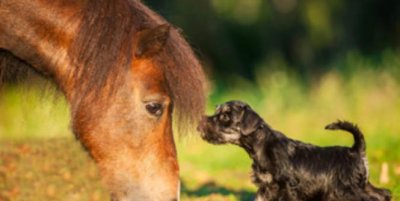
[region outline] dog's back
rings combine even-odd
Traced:
[[[363,159],[364,164],[366,171],[367,169],[367,175],[366,175],[368,178],[368,164],[366,156],[366,145],[364,137],[362,133],[359,128],[355,125],[349,122],[345,121],[337,121],[326,126],[325,129],[332,130],[343,130],[349,132],[353,135],[354,139],[354,143],[352,147],[351,148],[352,151],[358,153]],[[391,193],[389,190],[377,188],[367,181],[365,188],[365,191],[372,197],[379,201],[390,201],[391,199]]]
[[[214,115],[203,118],[199,126],[199,130],[202,134],[202,138],[211,143],[218,144],[231,143],[243,147],[253,160],[253,181],[259,188],[257,194],[257,201],[323,201],[373,201],[390,201],[390,191],[376,188],[368,182],[368,167],[365,152],[366,147],[363,135],[356,125],[345,121],[334,122],[325,127],[330,130],[344,130],[349,132],[353,135],[355,143],[352,147],[335,146],[327,147],[322,147],[291,139],[282,133],[272,128],[247,104],[239,101],[230,101],[218,107]]]
[[[266,156],[274,155],[278,160],[274,162],[274,166],[271,172],[275,173],[274,178],[278,179],[278,183],[284,181],[289,181],[289,186],[294,185],[293,189],[289,188],[297,195],[299,200],[353,200],[361,199],[381,201],[390,201],[391,197],[390,191],[374,187],[368,181],[368,164],[366,156],[366,144],[362,133],[355,124],[345,121],[337,121],[326,126],[326,129],[333,130],[342,130],[350,132],[353,136],[355,141],[352,147],[333,146],[329,147],[321,147],[290,139],[277,131],[273,132],[276,139],[265,147]],[[348,196],[337,197],[334,195],[344,193]],[[277,171],[281,174],[283,179],[276,175]],[[348,192],[350,188],[355,188],[354,192]]]

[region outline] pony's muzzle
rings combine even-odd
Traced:
[[[111,198],[112,201],[179,201],[179,197],[180,191],[179,186],[179,182],[168,180],[164,178],[155,178],[152,180],[147,179],[138,184],[138,183],[134,184],[131,188],[113,194]],[[133,183],[129,183],[128,186]]]

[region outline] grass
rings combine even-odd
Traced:
[[[240,99],[249,102],[265,119],[270,125],[293,138],[323,146],[336,145],[350,146],[353,142],[350,134],[322,130],[325,125],[337,119],[346,119],[357,123],[364,131],[368,147],[367,151],[371,173],[370,180],[378,186],[388,188],[393,192],[394,200],[400,201],[400,123],[400,74],[398,68],[400,60],[392,55],[378,63],[360,57],[351,53],[345,61],[337,63],[337,69],[309,79],[307,83],[296,75],[287,71],[261,69],[254,84],[240,78],[232,78],[233,85],[225,88],[215,87],[211,95],[208,112],[212,112],[212,105],[232,99]],[[96,167],[68,130],[68,109],[62,98],[54,99],[44,97],[37,90],[23,91],[17,87],[8,87],[0,98],[0,201],[13,200],[86,200],[90,201],[109,200],[109,196],[100,181]],[[182,200],[190,201],[199,200],[226,201],[249,201],[254,199],[255,186],[249,180],[251,162],[243,150],[231,145],[216,146],[205,143],[195,135],[177,140],[182,182]],[[389,181],[380,180],[382,169],[386,164],[389,168],[388,175]],[[276,62],[263,65],[272,66],[285,66],[285,63]],[[355,66],[351,72],[346,71],[350,66]]]
[[[63,200],[67,201],[74,200],[89,200],[91,201],[104,200],[109,197],[107,193],[104,189],[99,179],[98,172],[94,164],[76,141],[71,138],[56,138],[58,139],[34,140],[35,139],[2,142],[0,149],[0,200],[4,201],[13,200],[34,200]]]

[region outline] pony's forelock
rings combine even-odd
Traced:
[[[136,32],[146,28],[151,28],[163,24],[169,24],[164,19],[138,1],[108,0],[98,0],[94,1],[88,1],[86,6],[82,11],[82,20],[78,36],[73,43],[74,47],[70,54],[73,58],[77,58],[75,63],[80,64],[72,73],[71,76],[75,77],[78,94],[83,97],[94,97],[93,93],[99,93],[107,84],[109,93],[113,93],[121,84],[124,80],[124,74],[130,69],[129,65],[132,61],[133,52],[134,36]],[[193,131],[193,128],[197,123],[204,111],[205,103],[205,79],[203,71],[199,62],[189,45],[177,29],[171,28],[170,35],[163,50],[156,56],[161,63],[159,65],[163,72],[174,104],[174,118],[177,131],[181,135]]]

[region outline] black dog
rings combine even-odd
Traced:
[[[211,143],[216,144],[232,143],[243,147],[253,160],[253,182],[259,187],[255,201],[389,201],[392,197],[388,190],[375,188],[368,180],[368,170],[365,152],[366,147],[363,135],[355,125],[345,121],[340,121],[327,125],[325,129],[334,130],[344,130],[352,133],[355,141],[353,147],[320,147],[290,139],[278,131],[274,130],[255,112],[245,103],[238,101],[231,101],[217,107],[215,115],[203,118],[198,129],[202,134],[202,138]]]

